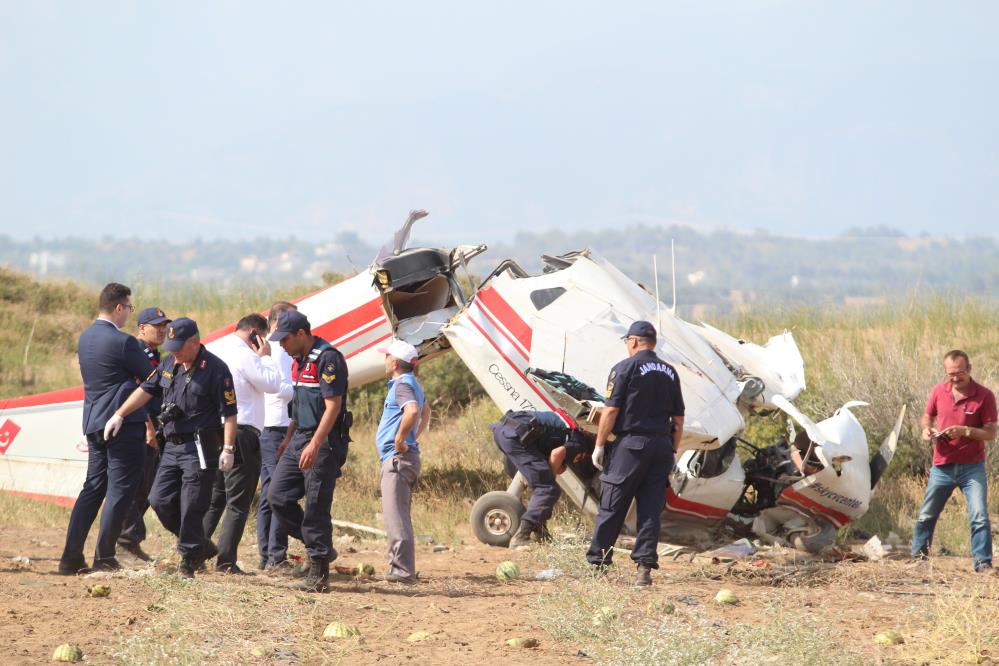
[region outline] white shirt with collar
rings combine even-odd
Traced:
[[[271,359],[276,363],[281,375],[281,390],[274,392],[268,392],[264,398],[264,427],[287,427],[291,421],[286,408],[293,395],[293,388],[291,380],[293,360],[278,343],[271,343]]]
[[[213,352],[225,362],[232,374],[237,403],[237,424],[248,425],[260,430],[264,428],[264,393],[281,391],[282,381],[281,372],[272,357],[259,357],[240,336],[232,335],[223,340]]]

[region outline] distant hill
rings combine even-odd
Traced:
[[[494,246],[470,266],[475,273],[485,275],[500,259],[512,257],[533,273],[541,269],[540,255],[592,247],[636,280],[654,289],[652,255],[658,256],[660,292],[665,303],[671,302],[670,243],[675,242],[678,301],[683,315],[698,317],[744,310],[755,305],[810,303],[860,305],[885,302],[906,295],[961,293],[986,298],[999,291],[999,243],[991,237],[970,238],[910,237],[890,228],[860,229],[841,237],[810,239],[776,236],[761,232],[748,234],[725,231],[703,232],[684,226],[659,227],[635,226],[626,229],[579,233],[560,232],[519,233],[507,243]],[[383,239],[364,239],[352,233],[331,233],[329,239],[256,239],[225,241],[197,241],[181,244],[149,240],[74,239],[19,241],[0,237],[0,264],[39,277],[68,277],[97,286],[112,279],[134,283],[197,283],[208,286],[266,285],[271,288],[321,281],[326,272],[352,273],[370,263]],[[432,245],[423,238],[418,224],[414,242]]]

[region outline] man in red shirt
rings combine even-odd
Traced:
[[[935,386],[931,392],[925,412],[921,419],[922,438],[932,442],[934,454],[923,504],[915,524],[912,543],[912,557],[918,559],[928,557],[934,529],[940,513],[955,488],[960,488],[967,501],[971,534],[971,546],[975,571],[989,573],[993,572],[991,531],[987,505],[987,480],[985,466],[985,442],[995,439],[997,428],[997,409],[994,393],[971,378],[971,366],[967,353],[954,349],[945,355],[944,364],[947,380]]]

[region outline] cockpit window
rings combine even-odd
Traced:
[[[555,288],[541,289],[531,292],[530,297],[532,303],[538,311],[548,306],[561,296],[566,293],[566,289],[562,287],[553,287]]]

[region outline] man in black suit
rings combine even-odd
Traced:
[[[137,483],[141,480],[145,453],[146,411],[141,409],[129,415],[115,436],[106,440],[104,436],[105,424],[136,387],[151,372],[150,364],[135,338],[120,330],[134,309],[129,288],[117,283],[108,283],[100,294],[98,319],[80,337],[78,347],[79,364],[84,385],[83,429],[88,445],[88,463],[87,476],[70,518],[64,550],[58,568],[59,574],[72,575],[88,571],[83,549],[88,534],[103,501],[104,505],[92,569],[113,571],[121,568],[115,557],[117,540]]]

